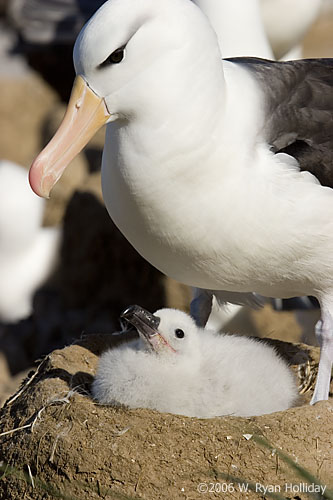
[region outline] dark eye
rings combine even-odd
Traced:
[[[119,63],[123,60],[125,53],[125,47],[121,47],[121,48],[116,49],[106,60],[99,65],[100,68],[114,64],[118,64]]]
[[[176,329],[175,332],[176,337],[179,338],[184,338],[185,334],[183,330],[181,329]]]

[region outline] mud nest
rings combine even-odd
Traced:
[[[292,365],[304,393],[300,406],[282,412],[250,418],[224,417],[209,419],[197,419],[142,409],[134,410],[99,405],[91,399],[90,388],[100,352],[120,342],[119,338],[108,335],[91,335],[75,344],[49,354],[25,381],[17,394],[8,400],[0,414],[2,477],[0,483],[0,498],[11,500],[26,499],[43,500],[52,498],[80,499],[142,498],[147,499],[198,499],[204,497],[199,491],[201,482],[211,489],[210,498],[235,498],[265,498],[263,490],[251,491],[251,487],[273,487],[285,498],[309,499],[304,489],[306,482],[301,472],[295,469],[295,464],[302,466],[314,476],[309,482],[329,486],[333,464],[331,440],[333,429],[333,406],[331,401],[319,403],[311,408],[308,404],[313,388],[318,360],[318,349],[299,344],[270,341]],[[249,488],[245,495],[240,491],[239,481]],[[291,458],[289,463],[284,453]]]

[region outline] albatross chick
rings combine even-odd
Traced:
[[[137,328],[140,338],[103,353],[100,359],[96,376],[92,388],[93,397],[103,404],[122,404],[133,408],[144,407],[166,412],[195,417],[206,418],[225,415],[250,416],[285,410],[295,403],[298,395],[294,378],[286,363],[276,353],[273,349],[264,343],[250,338],[221,334],[197,327],[191,317],[182,311],[171,309],[160,309],[153,315],[138,306],[131,306],[121,316]]]

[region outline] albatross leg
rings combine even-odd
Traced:
[[[197,288],[194,288],[194,293],[193,298],[190,305],[190,313],[196,323],[198,327],[205,327],[211,312],[212,306],[213,294],[209,291]]]
[[[316,325],[316,336],[321,349],[320,354],[319,367],[315,389],[311,402],[313,404],[321,400],[327,400],[329,395],[329,391],[332,367],[333,359],[333,320],[332,316],[326,308],[322,308],[322,320],[319,320]]]

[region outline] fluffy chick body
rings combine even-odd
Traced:
[[[162,319],[158,329],[177,352],[153,352],[141,338],[107,351],[101,356],[95,380],[92,389],[94,398],[103,404],[120,404],[135,408],[143,407],[176,414],[204,418],[226,415],[251,416],[285,410],[297,401],[297,390],[294,378],[285,361],[277,355],[274,349],[262,342],[249,338],[223,334],[198,328],[187,314],[177,310],[163,309],[154,314]],[[179,339],[174,336],[175,329],[182,329],[185,333],[184,338]]]

